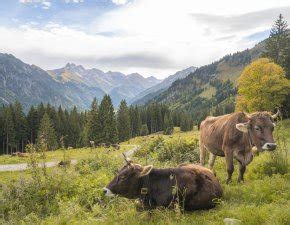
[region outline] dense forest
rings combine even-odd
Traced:
[[[25,151],[25,147],[28,143],[39,144],[41,139],[45,139],[47,147],[50,151],[62,146],[69,147],[80,147],[89,146],[92,140],[96,144],[104,143],[111,144],[128,140],[133,137],[149,134],[162,131],[166,134],[171,134],[173,130],[173,126],[181,126],[182,131],[191,130],[193,122],[190,116],[186,112],[179,113],[170,111],[166,105],[153,102],[146,107],[128,106],[125,100],[121,101],[120,105],[116,113],[109,95],[105,95],[100,104],[94,98],[90,110],[79,112],[76,107],[69,111],[61,107],[55,108],[49,104],[41,104],[37,106],[32,106],[27,114],[24,113],[21,103],[17,102],[0,108],[0,154],[9,154],[19,151]]]

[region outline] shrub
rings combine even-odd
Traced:
[[[135,152],[134,156],[139,157],[144,157],[148,156],[148,154],[155,152],[157,149],[164,145],[164,138],[159,136],[158,137],[148,144],[149,143],[146,143],[143,145],[141,147],[137,152]]]
[[[199,161],[198,142],[196,138],[193,142],[187,143],[186,141],[182,140],[178,140],[178,142],[177,143],[173,142],[168,143],[164,145],[158,149],[158,160],[162,162],[164,162],[168,161],[173,162],[177,164],[185,162],[196,163]]]

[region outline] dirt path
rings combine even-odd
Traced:
[[[19,164],[12,164],[0,165],[0,172],[9,171],[20,171],[27,170],[28,168],[28,164],[26,163],[23,163]],[[128,146],[133,146],[133,148],[123,153],[127,156],[126,157],[132,156],[135,151],[139,150],[140,146],[138,145],[125,145]],[[60,161],[56,161],[52,162],[46,162],[45,165],[47,168],[52,167],[53,167],[57,166]],[[74,165],[77,163],[77,160],[71,160],[71,164]],[[39,163],[38,165],[39,167],[43,167],[44,166],[43,163]]]
[[[0,170],[1,172],[6,171],[20,171],[28,169],[28,164],[26,163],[23,163],[19,164],[12,164],[0,165]],[[47,168],[52,167],[53,167],[57,166],[60,161],[56,161],[52,162],[46,162],[45,165]],[[77,160],[71,160],[71,164],[74,165],[77,163]],[[43,167],[44,166],[43,163],[39,163],[38,165],[39,167]]]

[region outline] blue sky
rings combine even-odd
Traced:
[[[220,58],[224,55],[252,47],[258,42],[266,38],[275,19],[282,13],[286,19],[290,22],[290,0],[245,0],[241,1],[221,0],[205,0],[201,1],[183,0],[0,0],[0,52],[10,53],[30,64],[35,64],[45,69],[52,69],[60,67],[69,62],[83,65],[88,68],[96,67],[105,71],[110,70],[127,73],[138,72],[143,75],[163,78],[189,66],[202,66]]]

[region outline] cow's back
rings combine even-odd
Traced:
[[[185,206],[187,210],[206,209],[211,208],[215,206],[214,199],[222,197],[222,188],[219,182],[212,172],[208,169],[204,167],[198,165],[192,164],[184,164],[179,166],[182,170],[183,177],[187,173],[192,179],[186,179],[186,183],[187,196]],[[182,189],[185,187],[179,187]],[[184,182],[184,178],[183,179]]]
[[[244,122],[246,119],[244,113],[238,112],[240,113],[234,113],[216,117],[208,117],[201,123],[200,130],[200,145],[205,148],[209,151],[216,155],[225,156],[223,151],[225,145],[229,145],[237,139],[242,135],[236,128],[235,125],[239,122]]]

